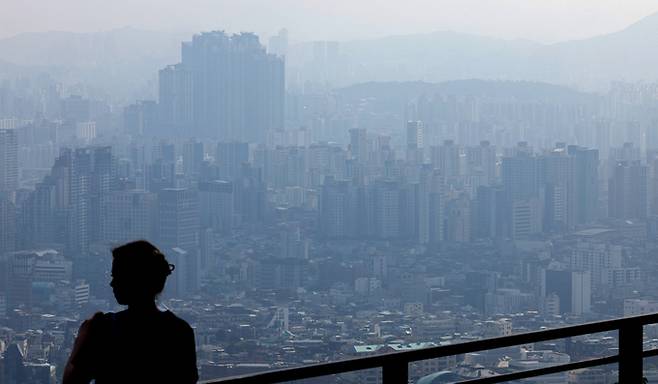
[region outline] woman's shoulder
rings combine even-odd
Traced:
[[[109,313],[100,312],[100,311],[95,313],[87,319],[83,320],[81,324],[81,328],[95,328],[101,324],[105,322],[108,317]]]
[[[114,321],[118,318],[120,318],[123,311],[118,312],[96,312],[91,318],[86,320],[93,324],[106,325]]]
[[[84,320],[79,327],[77,338],[81,340],[82,343],[89,344],[95,344],[101,340],[106,333],[107,329],[109,314],[101,312],[96,312],[90,317]]]
[[[188,323],[188,322],[178,316],[169,310],[167,310],[162,312],[163,316],[163,317],[171,327],[178,328],[182,330],[192,330],[191,326]]]

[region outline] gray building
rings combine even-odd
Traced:
[[[222,180],[216,180],[212,181],[199,183],[200,211],[200,219],[202,228],[209,228],[216,232],[226,233],[234,227],[235,221],[235,213],[234,208],[235,204],[234,189],[233,183]]]
[[[0,129],[0,192],[10,192],[15,191],[18,187],[18,146],[17,133],[15,129]]]
[[[589,223],[595,220],[598,216],[599,186],[599,175],[598,171],[599,163],[599,150],[575,146],[568,146],[568,154],[574,157],[575,187],[575,220],[577,224]]]
[[[632,162],[620,162],[614,167],[612,176],[609,182],[608,192],[609,216],[613,218],[624,219],[642,219],[647,217],[648,211],[648,170],[647,166],[643,165],[638,161]]]
[[[177,247],[181,248],[187,251],[198,248],[199,216],[199,199],[197,191],[184,188],[165,188],[159,194],[158,200],[159,212],[159,243],[166,249]]]
[[[131,190],[129,191],[116,191],[109,194],[103,205],[103,237],[105,241],[112,243],[122,243],[134,240],[143,239],[150,239],[154,237],[155,231],[156,218],[155,213],[157,205],[157,195],[148,191],[138,190]]]
[[[175,134],[191,134],[201,137],[212,137],[221,141],[266,142],[270,132],[282,130],[284,119],[285,78],[283,58],[267,53],[256,35],[252,33],[229,35],[220,30],[193,35],[192,41],[182,43],[182,63],[160,70],[160,108],[163,124]]]
[[[171,283],[168,287],[166,292],[176,297],[183,297],[196,291],[199,285],[200,267],[199,236],[199,197],[197,191],[184,188],[165,188],[159,194],[158,202],[159,208],[159,244],[171,262],[176,266]]]

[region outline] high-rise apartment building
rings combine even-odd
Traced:
[[[482,177],[482,185],[492,185],[496,182],[497,174],[497,169],[496,146],[491,145],[489,141],[481,141],[479,146],[469,147],[466,148],[466,159],[468,167],[468,173]]]
[[[10,192],[15,191],[18,187],[18,150],[17,131],[14,129],[0,129],[0,192]]]
[[[590,242],[580,242],[573,248],[569,259],[571,268],[574,269],[590,271],[592,286],[598,288],[608,283],[609,274],[613,271],[622,269],[622,246]]]
[[[215,160],[218,165],[220,173],[220,178],[229,181],[233,181],[240,175],[243,165],[249,161],[249,145],[245,142],[220,142],[217,146]]]
[[[355,159],[360,162],[366,162],[368,159],[368,150],[367,131],[364,129],[355,128],[349,130],[350,138],[350,151],[353,159]]]
[[[407,124],[407,161],[413,163],[418,164],[422,164],[424,161],[424,132],[423,125],[421,121],[409,121]]]
[[[505,191],[500,187],[484,186],[480,186],[477,190],[475,205],[474,226],[474,236],[477,238],[497,238],[505,235],[505,231],[506,225],[504,211],[505,213]]]
[[[199,199],[197,191],[184,188],[165,188],[159,194],[158,200],[159,210],[159,243],[166,249],[170,249],[174,247],[178,247],[187,251],[196,250],[199,245],[198,241],[199,223]]]
[[[59,156],[51,169],[51,173],[42,180],[29,195],[23,205],[20,222],[21,230],[17,240],[22,247],[31,247],[36,245],[60,242],[64,243],[63,239],[66,227],[64,217],[69,201],[65,198],[68,181],[64,176],[67,165],[63,158]]]
[[[648,170],[647,166],[643,165],[638,161],[633,162],[620,162],[614,167],[612,176],[609,181],[608,194],[608,212],[610,217],[621,219],[642,219],[647,217],[648,211]]]
[[[530,236],[542,232],[543,214],[543,202],[540,198],[539,176],[539,167],[537,157],[525,151],[518,151],[515,156],[503,158],[502,167],[502,178],[505,195],[504,219],[506,232],[514,238]]]
[[[599,184],[599,174],[598,170],[599,164],[599,151],[596,149],[585,148],[577,146],[569,146],[568,151],[569,155],[574,157],[574,167],[575,179],[574,192],[575,206],[575,220],[577,224],[589,223],[595,220],[598,216]]]
[[[581,315],[591,312],[591,298],[592,294],[591,275],[589,271],[577,270],[553,270],[550,269],[542,271],[540,288],[542,297],[546,298],[553,295],[559,298],[556,310],[559,313],[570,313],[576,315]]]
[[[438,169],[433,169],[429,164],[422,167],[420,174],[420,182],[418,183],[417,206],[417,241],[422,244],[433,243],[438,243],[444,239],[444,186],[445,179]]]
[[[459,242],[464,243],[471,240],[472,232],[472,205],[471,201],[466,194],[462,194],[458,198],[447,201],[445,209],[445,217],[446,227],[445,240],[452,242]]]
[[[400,222],[400,207],[401,195],[400,186],[398,182],[388,181],[378,181],[371,185],[372,206],[373,218],[374,234],[377,238],[384,239],[395,239],[399,238],[401,233]]]
[[[512,157],[505,157],[502,161],[502,171],[501,173],[503,185],[508,198],[512,200],[522,200],[538,197],[538,166],[536,157],[525,153],[520,153]]]
[[[167,288],[166,293],[181,297],[194,292],[198,287],[200,271],[199,228],[199,196],[197,191],[184,188],[166,188],[161,190],[158,197],[159,215],[159,243],[161,247],[176,267],[173,276],[171,287]]]
[[[177,136],[192,132],[194,128],[195,117],[194,112],[194,73],[188,68],[182,64],[171,65],[159,71],[159,98],[158,111],[162,128],[166,134]]]
[[[200,220],[202,228],[209,228],[216,232],[224,233],[229,231],[234,227],[235,221],[235,214],[234,210],[235,204],[234,187],[233,183],[223,180],[216,180],[212,181],[199,183],[200,213]]]
[[[158,128],[158,106],[156,102],[151,100],[141,100],[124,108],[123,115],[125,132],[131,135],[135,136],[152,135],[156,133]],[[160,89],[167,89],[167,86],[160,85]]]
[[[19,243],[26,245],[57,243],[64,245],[72,258],[87,255],[90,243],[103,240],[103,209],[112,187],[115,175],[111,147],[84,147],[75,149],[66,148],[61,151],[52,168],[50,174],[39,183],[26,199],[22,207],[20,223]]]
[[[157,207],[157,196],[153,193],[141,190],[132,190],[128,191],[116,191],[112,192],[104,199],[102,221],[103,219],[103,240],[108,242],[117,244],[140,239],[150,239],[154,237],[156,220],[155,215]]]
[[[63,168],[64,172],[63,176],[68,182],[69,193],[63,197],[68,197],[68,206],[66,210],[67,230],[67,248],[76,255],[84,255],[89,249],[89,243],[101,240],[101,227],[102,205],[104,200],[109,194],[114,176],[112,154],[111,147],[85,147],[74,149],[65,149],[60,156],[61,160],[60,164]]]
[[[319,203],[320,215],[320,226],[323,236],[329,238],[347,238],[356,236],[357,214],[358,216],[356,191],[349,181],[345,180],[336,180],[332,177],[326,178],[322,189]]]
[[[283,129],[285,75],[283,58],[266,52],[254,33],[228,35],[220,30],[194,35],[191,41],[182,43],[182,63],[160,70],[160,108],[163,124],[170,127],[174,134],[193,134],[199,137],[212,137],[221,141],[266,142],[269,133]]]
[[[431,162],[434,167],[440,170],[443,175],[447,178],[457,177],[460,173],[460,156],[461,148],[452,140],[445,140],[441,146],[435,146],[431,147]]]
[[[198,176],[205,156],[203,143],[195,140],[191,140],[183,143],[183,167],[184,173],[187,177],[191,177]]]
[[[576,177],[574,157],[570,156],[562,145],[556,148],[538,159],[538,177],[539,187],[544,189],[544,230],[561,231],[569,230],[573,229],[576,223]]]
[[[236,218],[238,223],[255,223],[260,222],[265,218],[266,212],[266,185],[264,181],[261,169],[246,164],[241,167],[240,175],[234,183],[234,199]]]
[[[16,217],[16,208],[13,202],[9,198],[3,197],[0,193],[0,255],[5,254],[3,253],[14,251],[16,246],[17,237]]]
[[[531,236],[540,234],[543,229],[542,225],[543,213],[541,201],[535,197],[530,199],[518,200],[512,201],[509,214],[509,224],[510,234],[512,238],[525,238]]]
[[[5,252],[13,251],[16,245],[16,208],[15,204],[14,193],[18,188],[18,153],[17,130],[11,129],[0,129],[0,255]]]

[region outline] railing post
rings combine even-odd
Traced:
[[[643,374],[643,324],[638,322],[628,322],[620,327],[619,332],[619,383],[638,384],[642,384]]]
[[[399,361],[385,364],[382,368],[382,379],[383,384],[408,384],[408,367],[409,363],[401,357]]]

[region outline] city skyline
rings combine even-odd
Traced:
[[[151,35],[140,42],[131,29],[105,37],[35,36],[3,52],[42,62],[43,66],[0,65],[0,382],[59,383],[67,360],[84,334],[85,320],[99,311],[116,319],[129,312],[116,294],[113,248],[134,240],[149,240],[148,255],[155,255],[167,284],[149,308],[174,313],[189,324],[201,381],[394,352],[411,351],[611,319],[658,312],[658,72],[654,72],[653,31],[658,31],[658,13],[619,33],[575,43],[549,45],[476,38],[451,33],[347,43],[331,40],[292,44],[293,30],[281,29],[267,39],[254,32],[194,32],[155,48]],[[600,357],[625,344],[626,330],[438,358],[408,364],[407,381],[422,384],[445,378],[455,381],[520,372],[529,366],[543,368]],[[607,384],[622,380],[616,365],[554,373],[534,380],[538,384],[590,384],[593,378]],[[340,382],[382,384],[386,369],[340,373]],[[638,340],[654,348],[658,327],[647,325]],[[125,334],[140,352],[157,343]],[[646,363],[643,374],[650,382],[658,380],[658,369]],[[148,362],[137,355],[131,363]]]

